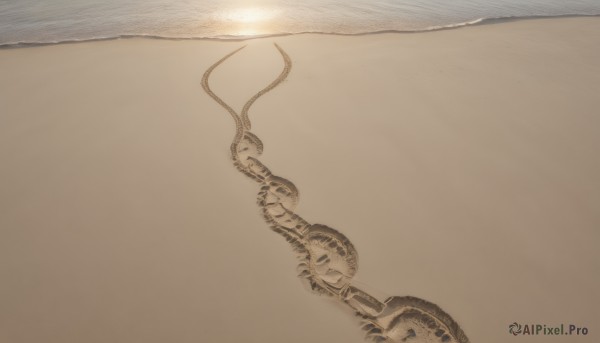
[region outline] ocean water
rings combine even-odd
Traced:
[[[351,34],[385,31],[418,31],[473,24],[486,19],[543,16],[580,15],[600,15],[600,0],[334,0],[177,0],[0,0],[0,45],[9,45],[17,43],[46,43],[143,35],[174,38],[214,38],[225,39],[308,32]]]

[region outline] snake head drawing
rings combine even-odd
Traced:
[[[394,342],[399,343],[403,342],[422,343],[468,343],[467,337],[454,320],[438,306],[416,297],[405,296],[403,297],[390,297],[384,303],[384,308],[382,312],[373,318],[365,320],[367,332],[367,337],[376,342]]]

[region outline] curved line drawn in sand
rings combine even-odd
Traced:
[[[412,296],[398,296],[390,297],[383,302],[353,285],[352,280],[358,269],[358,254],[354,246],[343,234],[332,228],[319,224],[311,224],[294,212],[299,200],[298,190],[291,181],[275,175],[258,160],[263,151],[263,144],[257,136],[250,132],[251,124],[247,113],[255,101],[285,80],[291,70],[292,62],[286,52],[279,46],[275,44],[284,61],[285,66],[278,78],[247,101],[240,115],[210,89],[209,78],[214,69],[244,47],[235,50],[212,65],[203,75],[202,85],[206,93],[230,113],[236,125],[236,133],[230,148],[235,167],[249,177],[259,183],[258,204],[265,220],[275,232],[281,235],[288,241],[300,260],[298,267],[299,276],[313,292],[333,298],[347,305],[361,320],[363,329],[366,333],[366,338],[377,343],[399,343],[403,342],[416,343],[469,343],[468,339],[457,323],[437,305]]]

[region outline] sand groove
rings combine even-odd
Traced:
[[[284,50],[275,44],[284,61],[284,68],[276,79],[249,99],[239,114],[211,90],[209,83],[210,75],[220,64],[243,48],[242,47],[228,54],[207,69],[202,78],[202,86],[209,96],[227,110],[235,122],[236,132],[231,147],[232,159],[236,168],[260,184],[257,202],[265,220],[273,231],[283,236],[297,255],[300,261],[298,267],[299,276],[313,292],[331,297],[346,304],[360,318],[367,338],[376,342],[419,342],[468,343],[468,339],[456,322],[438,306],[421,299],[409,296],[399,296],[391,297],[382,302],[352,284],[352,280],[358,269],[358,253],[349,239],[335,229],[319,224],[311,224],[293,211],[299,202],[299,192],[292,182],[282,177],[273,175],[269,169],[258,159],[263,151],[263,144],[257,136],[250,132],[251,124],[248,113],[255,101],[285,80],[291,71],[292,61]]]

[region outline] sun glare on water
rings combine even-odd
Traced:
[[[254,23],[264,21],[270,19],[272,16],[272,14],[265,10],[258,8],[242,8],[240,9],[236,9],[226,13],[225,18],[227,20],[240,23]]]
[[[218,19],[221,24],[227,28],[226,30],[232,35],[246,36],[253,35],[257,35],[267,33],[271,33],[269,30],[270,24],[277,16],[277,11],[275,10],[256,7],[251,7],[247,8],[236,8],[224,11],[218,15]]]

